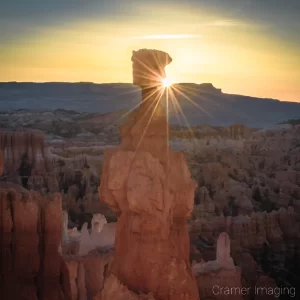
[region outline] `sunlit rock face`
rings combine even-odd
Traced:
[[[48,197],[42,197],[39,193],[31,191],[30,192],[15,184],[8,183],[0,185],[0,263],[1,267],[0,282],[0,291],[1,299],[9,299],[14,300],[21,299],[36,300],[34,299],[53,300],[68,299],[68,288],[63,287],[61,280],[65,279],[69,275],[63,268],[63,262],[58,250],[61,241],[62,221],[61,198],[59,194],[55,194]],[[0,166],[4,164],[0,156]]]
[[[0,189],[0,238],[1,236],[0,255],[1,272],[0,279],[0,291],[1,299],[10,299],[14,300],[21,299],[41,299],[45,300],[68,299],[61,284],[61,278],[65,278],[69,274],[63,273],[62,260],[58,250],[61,239],[61,198],[59,194],[47,197],[43,197],[38,193],[33,191],[24,193],[12,190]]]
[[[152,84],[151,80],[142,83],[138,82],[136,70],[134,64],[134,82],[142,86],[143,103],[130,115],[126,124],[121,128],[122,142],[118,148],[107,149],[104,154],[104,163],[101,184],[99,188],[100,199],[111,207],[118,215],[115,246],[115,255],[110,275],[115,277],[131,291],[142,291],[153,293],[154,298],[165,300],[194,299],[199,299],[196,281],[193,276],[189,261],[189,238],[186,220],[191,214],[193,206],[196,183],[192,180],[183,154],[171,151],[168,147],[168,124],[165,113],[159,102],[160,86],[153,88],[150,95],[146,90]],[[134,53],[133,61],[138,58],[141,64],[145,63],[153,71],[157,71],[156,65],[152,66],[150,61],[140,59],[140,53],[155,55],[156,51],[142,49]],[[103,295],[108,295],[109,284],[104,286]]]

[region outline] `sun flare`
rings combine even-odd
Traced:
[[[164,87],[168,87],[172,85],[172,83],[169,78],[165,78],[164,80],[163,78],[163,85]]]

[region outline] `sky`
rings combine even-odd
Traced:
[[[142,48],[151,48],[168,52],[174,61],[167,67],[167,74],[172,82],[192,82],[197,83],[210,82],[225,93],[230,93],[300,102],[300,0],[180,0],[53,0],[0,0],[0,81],[31,81],[36,82],[57,81],[76,82],[80,81],[101,83],[114,82],[132,82],[131,59],[132,51]]]

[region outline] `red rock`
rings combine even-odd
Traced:
[[[0,238],[1,246],[0,248],[1,268],[0,293],[3,299],[18,300],[21,298],[25,300],[38,299],[44,300],[49,299],[58,299],[71,300],[65,293],[60,281],[64,271],[58,249],[61,239],[62,224],[61,211],[61,198],[57,195],[48,198],[43,198],[40,194],[35,192],[19,193],[13,190],[0,189]]]
[[[49,196],[47,200],[43,204],[43,212],[42,216],[43,224],[44,241],[43,254],[44,254],[43,261],[43,296],[45,300],[54,300],[59,299],[60,289],[60,255],[58,251],[58,248],[61,242],[62,228],[62,215],[61,198],[60,194],[54,194],[53,196]]]
[[[191,270],[189,259],[189,238],[186,220],[192,213],[196,183],[192,180],[183,154],[174,152],[168,149],[168,125],[166,116],[158,101],[161,86],[153,87],[144,86],[145,81],[140,82],[138,77],[134,77],[134,81],[143,86],[143,97],[142,104],[132,113],[127,122],[121,129],[122,142],[119,148],[104,151],[104,161],[101,185],[99,189],[100,200],[107,204],[119,215],[116,232],[115,253],[111,271],[117,281],[126,285],[129,290],[151,292],[155,298],[165,300],[173,300],[186,299],[195,300],[199,299],[196,282]],[[109,283],[105,283],[103,296],[102,300],[109,299]],[[110,279],[112,284],[116,284],[114,279]],[[134,69],[135,76],[140,73]],[[134,63],[133,68],[138,67]]]
[[[85,257],[84,258],[82,262],[84,267],[85,273],[85,279],[87,294],[89,299],[99,294],[103,288],[105,276],[106,275],[105,270],[109,265],[112,259],[112,255],[109,252],[108,254],[98,255],[99,256],[89,255]]]
[[[131,291],[118,280],[116,276],[112,275],[106,280],[103,290],[102,290],[100,295],[94,297],[93,300],[102,300],[106,299],[123,300],[155,300],[155,299],[152,294],[140,294],[138,295]]]
[[[28,157],[30,163],[34,163],[36,172],[45,173],[47,168],[46,163],[46,154],[45,147],[44,136],[43,132],[36,130],[19,130],[13,131],[0,129],[0,151],[2,151],[4,155],[4,169],[6,173],[13,173],[19,168],[24,154],[27,153]]]

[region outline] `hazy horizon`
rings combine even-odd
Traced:
[[[81,80],[83,81],[0,81],[0,83],[35,83],[39,84],[48,83],[57,83],[82,84],[86,83],[103,85],[108,84],[126,84],[135,85],[131,82],[97,82],[87,81]],[[222,93],[245,96],[254,98],[258,98],[276,100],[283,102],[293,102],[300,103],[300,101],[295,101],[276,98],[268,97],[269,96],[264,96],[258,97],[260,96],[251,95],[243,93],[234,93],[230,91],[225,91],[221,88],[223,87],[215,86],[212,82],[211,84],[217,89],[221,89]],[[194,84],[198,85],[205,84],[210,84],[210,82],[175,82],[172,84]],[[137,87],[138,90],[141,87]]]
[[[103,0],[92,0],[84,3],[79,0],[71,0],[44,2],[34,0],[24,3],[14,0],[4,3],[0,0],[0,10],[1,66],[0,81],[39,82],[67,82],[132,83],[131,60],[131,51],[143,48],[154,48],[168,52],[174,61],[167,67],[167,74],[173,82],[211,83],[226,93],[249,95],[255,97],[279,99],[283,101],[300,102],[300,62],[299,58],[300,42],[298,35],[300,31],[300,2],[296,0],[279,1],[235,0],[222,1],[218,0],[205,1],[187,0],[183,3],[177,0],[160,2],[153,0],[138,1],[134,0],[111,1]]]

